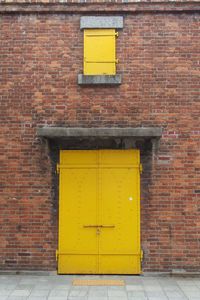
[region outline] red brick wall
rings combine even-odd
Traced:
[[[37,139],[36,128],[43,125],[81,127],[115,127],[161,126],[164,130],[159,146],[152,150],[146,158],[144,171],[142,177],[142,244],[144,251],[143,271],[168,271],[181,267],[189,271],[200,271],[199,251],[200,223],[199,215],[200,175],[199,139],[200,135],[199,121],[200,95],[199,91],[200,59],[199,53],[200,27],[200,15],[194,12],[173,14],[167,13],[152,13],[124,14],[124,28],[120,33],[117,41],[118,71],[123,77],[123,84],[118,87],[82,87],[77,85],[77,75],[82,72],[82,33],[79,28],[80,14],[24,14],[2,15],[0,30],[1,84],[0,93],[1,107],[0,114],[1,122],[0,157],[1,161],[0,210],[0,269],[29,269],[52,270],[56,268],[55,253],[57,246],[57,206],[55,192],[52,187],[53,173],[48,144]]]

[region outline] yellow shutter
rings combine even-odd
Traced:
[[[84,75],[116,75],[116,49],[115,40],[117,34],[114,29],[85,29],[84,32]]]

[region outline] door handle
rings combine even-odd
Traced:
[[[98,225],[83,225],[84,228],[92,228],[95,227],[93,228],[100,227],[102,226]]]
[[[114,225],[101,225],[102,228],[114,228],[116,226]]]

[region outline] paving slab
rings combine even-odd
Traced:
[[[200,277],[177,277],[145,276],[138,276],[98,275],[96,276],[90,275],[85,276],[71,275],[51,275],[47,276],[41,275],[36,276],[34,275],[0,275],[0,300],[200,300]],[[124,286],[73,286],[73,279],[97,279],[124,280],[125,284]]]
[[[27,300],[47,300],[48,298],[44,296],[39,297],[41,296],[31,296],[27,298],[29,299]]]
[[[25,297],[29,296],[31,292],[29,289],[14,289],[16,290],[12,291],[10,295],[12,296]]]
[[[50,291],[48,290],[41,290],[35,289],[31,291],[30,297],[47,297],[49,295]]]

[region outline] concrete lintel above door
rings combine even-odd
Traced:
[[[73,138],[140,138],[145,139],[145,138],[149,139],[154,138],[159,139],[162,135],[162,127],[140,127],[134,128],[130,127],[124,128],[119,128],[113,127],[109,128],[105,127],[101,128],[84,128],[74,127],[76,128],[70,127],[48,127],[47,126],[43,127],[37,128],[37,136],[49,139]]]

